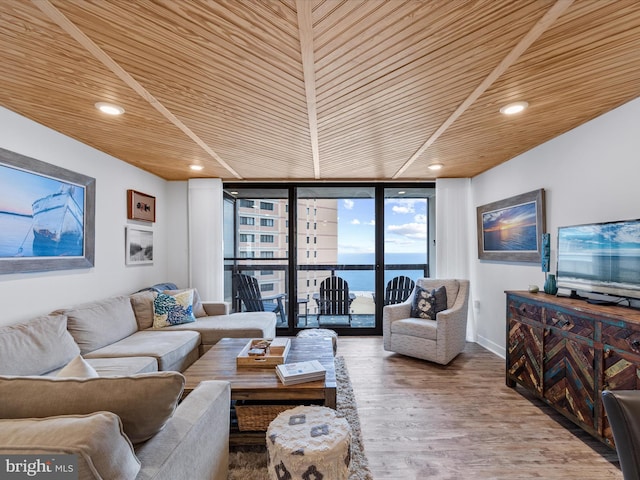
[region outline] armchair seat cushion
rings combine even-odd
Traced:
[[[391,326],[391,333],[395,334],[411,336],[435,341],[437,338],[437,322],[434,320],[430,320],[414,318],[408,318],[393,322]]]

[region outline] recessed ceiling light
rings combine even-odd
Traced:
[[[398,194],[403,195],[407,192],[405,191],[398,191]]]
[[[190,165],[190,168],[195,171],[200,171],[204,169],[205,168],[201,165],[193,164],[194,165]]]
[[[125,112],[124,108],[117,105],[104,102],[96,102],[95,107],[105,114],[114,115],[120,115]]]
[[[500,108],[500,113],[508,115],[515,114],[520,112],[527,108],[529,104],[525,101],[520,101],[518,102],[514,102],[506,105]]]
[[[238,195],[238,191],[231,191],[230,194],[233,195]]]
[[[431,170],[439,170],[443,168],[443,164],[441,163],[433,163],[429,165],[428,166],[427,168]]]

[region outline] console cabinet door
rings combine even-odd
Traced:
[[[544,398],[555,408],[572,417],[576,422],[592,429],[595,427],[594,407],[595,403],[595,376],[594,372],[595,358],[594,348],[586,341],[565,336],[560,330],[548,327],[545,331],[544,346],[544,359],[543,370]]]
[[[542,396],[542,364],[543,330],[541,327],[536,327],[520,322],[511,317],[509,320],[507,363],[507,372],[508,376],[516,380],[524,386],[536,392],[538,395]]]

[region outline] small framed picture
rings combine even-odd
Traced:
[[[125,261],[126,265],[134,265],[153,264],[153,230],[131,226],[127,226],[125,235],[126,239],[125,244]]]
[[[151,222],[155,222],[155,214],[156,210],[155,203],[155,197],[130,189],[127,192],[127,218],[130,219]]]

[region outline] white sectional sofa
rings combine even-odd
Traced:
[[[78,455],[79,479],[157,480],[183,478],[195,480],[227,479],[230,390],[227,382],[205,381],[183,400],[184,376],[180,373],[222,337],[275,337],[276,315],[270,312],[228,314],[228,305],[203,302],[193,306],[200,316],[194,322],[157,329],[153,328],[154,301],[158,291],[146,290],[127,296],[118,296],[60,309],[27,322],[0,327],[0,454],[35,454],[72,453]]]

